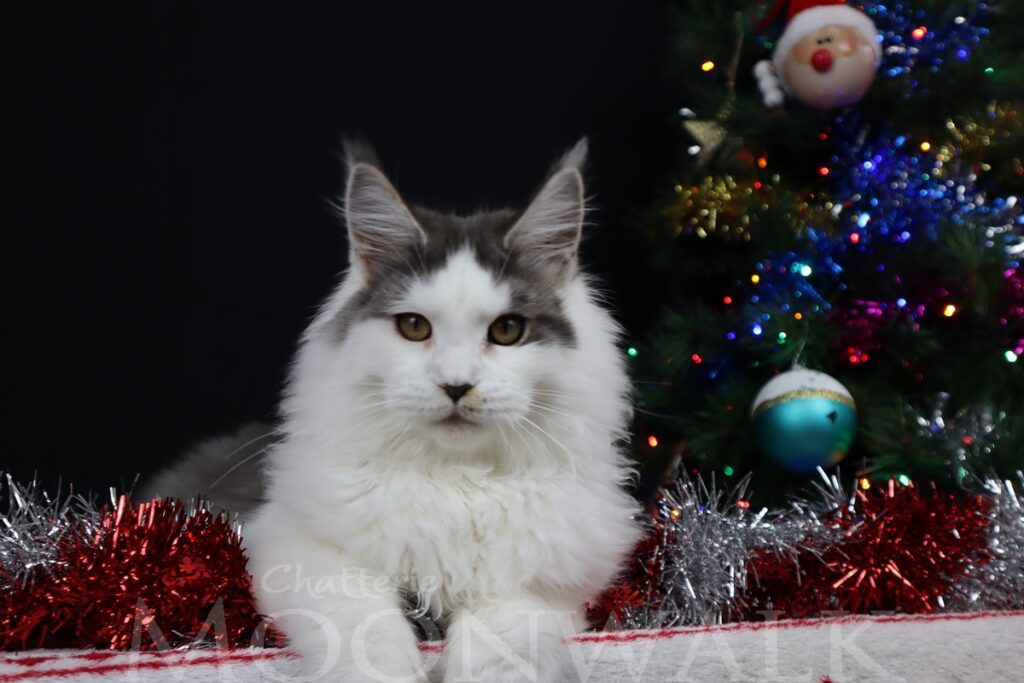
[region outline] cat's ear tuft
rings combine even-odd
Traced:
[[[344,201],[344,213],[348,230],[350,249],[350,261],[353,268],[361,268],[368,280],[377,276],[385,265],[407,250],[426,244],[426,234],[406,206],[395,188],[380,169],[378,161],[370,148],[363,143],[346,143],[347,179]]]
[[[516,251],[541,264],[551,272],[554,282],[561,284],[571,279],[577,274],[579,245],[586,212],[584,185],[581,171],[587,153],[587,142],[585,138],[579,141],[556,165],[543,186],[519,219],[505,237],[505,248]]]

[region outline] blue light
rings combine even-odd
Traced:
[[[861,213],[858,218],[857,223],[858,227],[863,228],[867,226],[871,219],[870,214],[866,213]]]
[[[873,170],[874,166],[874,164],[872,161],[868,160],[868,161],[863,162],[862,166],[865,170],[869,171]]]
[[[907,303],[906,299],[901,297],[896,300],[896,302],[897,306],[901,308],[905,307]]]
[[[736,339],[736,335],[734,332],[730,331],[726,333],[726,338],[729,340],[734,340]]]
[[[762,334],[763,330],[760,324],[754,324],[752,328],[752,331],[755,336],[758,336]]]

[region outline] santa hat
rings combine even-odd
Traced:
[[[783,100],[783,92],[789,89],[784,77],[773,65],[781,64],[801,39],[823,27],[833,25],[853,28],[863,36],[872,47],[877,62],[881,57],[881,47],[875,25],[865,13],[846,4],[845,0],[779,0],[761,23],[763,27],[771,22],[784,6],[788,5],[787,24],[775,47],[771,62],[764,60],[756,63],[754,73],[767,106],[780,106]]]

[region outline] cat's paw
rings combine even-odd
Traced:
[[[490,651],[486,656],[473,661],[465,662],[450,661],[444,677],[444,683],[553,683],[557,680],[558,668],[557,663],[539,658],[532,663],[516,656],[506,657]]]
[[[323,683],[427,683],[429,666],[437,661],[426,662],[413,632],[397,610],[386,610],[384,618],[368,619],[353,629],[340,629],[333,624],[325,624],[324,629],[295,632],[290,637],[290,642],[300,654],[300,666],[304,681]]]
[[[388,643],[381,642],[361,650],[337,650],[302,652],[300,665],[302,680],[318,683],[428,683],[428,672],[421,654],[417,648],[400,648]]]

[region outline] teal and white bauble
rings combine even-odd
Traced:
[[[836,464],[847,454],[854,440],[857,424],[857,409],[851,394],[840,382],[825,373],[799,368],[781,374],[764,385],[755,398],[751,410],[755,440],[762,452],[775,463],[791,472],[804,473]]]

